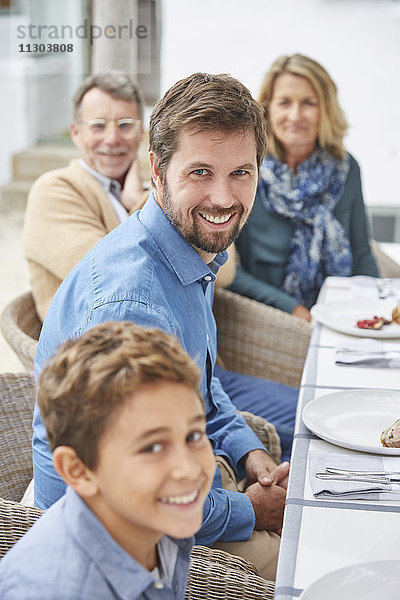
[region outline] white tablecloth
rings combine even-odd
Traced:
[[[314,327],[300,390],[293,451],[277,577],[275,597],[280,600],[291,600],[298,597],[312,582],[331,571],[350,564],[374,560],[400,560],[400,500],[381,501],[320,499],[313,496],[309,480],[309,452],[321,452],[359,454],[316,438],[302,423],[301,414],[303,407],[314,398],[345,389],[360,388],[369,389],[373,388],[398,390],[400,386],[400,369],[373,369],[335,365],[335,349],[337,345],[356,338],[335,332],[317,323]],[[351,279],[329,277],[320,292],[319,302],[355,301],[351,285]],[[400,459],[390,458],[400,471]]]

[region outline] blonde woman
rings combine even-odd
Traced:
[[[271,130],[269,152],[263,161],[256,199],[251,215],[237,242],[240,264],[230,289],[310,321],[309,309],[315,302],[324,278],[329,275],[348,276],[359,274],[378,276],[377,268],[369,246],[368,229],[363,200],[359,167],[356,161],[343,147],[343,138],[347,129],[347,122],[338,102],[336,86],[325,69],[313,59],[299,54],[278,57],[265,76],[261,90],[260,99]]]

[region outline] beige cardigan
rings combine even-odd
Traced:
[[[67,167],[44,173],[33,185],[29,194],[25,216],[23,243],[25,256],[29,267],[32,290],[38,314],[43,321],[53,296],[64,278],[86,253],[102,238],[120,223],[106,193],[96,179],[82,167],[77,160],[72,160]],[[144,195],[141,205],[143,205],[148,196],[148,192]]]

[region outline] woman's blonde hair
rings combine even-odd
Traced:
[[[259,100],[263,107],[266,120],[270,123],[269,108],[272,98],[275,81],[280,74],[288,73],[303,77],[312,85],[318,97],[320,106],[320,119],[318,137],[318,142],[322,150],[337,158],[344,158],[346,153],[343,143],[343,138],[347,130],[348,126],[345,116],[338,102],[336,85],[327,72],[318,62],[306,56],[299,54],[295,54],[291,56],[284,55],[275,60],[263,80]],[[270,135],[268,151],[276,158],[280,160],[285,160],[285,152],[275,135]]]

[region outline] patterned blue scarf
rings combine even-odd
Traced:
[[[314,304],[324,279],[327,275],[350,276],[352,272],[352,254],[350,245],[342,226],[333,215],[333,211],[342,196],[350,165],[348,155],[344,160],[336,159],[317,147],[310,157],[299,166],[296,174],[288,166],[268,154],[263,161],[260,172],[261,176],[257,190],[266,209],[290,220],[295,228],[290,242],[289,257],[282,289],[308,308]]]

